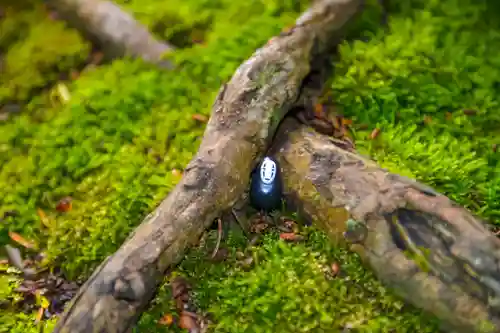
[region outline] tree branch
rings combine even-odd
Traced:
[[[361,255],[380,280],[400,294],[406,301],[432,313],[441,319],[447,331],[468,333],[475,332],[500,332],[500,240],[492,234],[482,222],[444,196],[419,183],[383,170],[374,163],[338,147],[330,138],[317,133],[293,120],[286,120],[280,129],[272,149],[282,169],[285,190],[289,203],[305,216],[311,218],[326,232],[335,243],[346,245]]]
[[[319,73],[314,73],[312,64],[328,54],[340,39],[340,31],[360,8],[361,0],[324,0],[317,2],[299,18],[294,28],[274,38],[238,68],[231,80],[221,89],[216,100],[198,153],[186,168],[183,179],[154,212],[150,214],[115,254],[108,258],[93,274],[83,286],[57,325],[54,332],[126,332],[132,328],[142,311],[153,296],[166,270],[180,261],[186,249],[194,243],[215,218],[234,204],[247,188],[250,174],[257,161],[267,149],[279,123],[292,106],[301,102],[299,96],[308,90],[302,87]]]
[[[105,56],[109,59],[126,56],[131,56],[141,58],[146,61],[158,64],[168,65],[163,56],[174,48],[172,46],[153,37],[145,27],[136,21],[133,17],[111,1],[101,0],[47,0],[47,4],[56,10],[57,13],[70,25],[77,29],[90,40],[100,46]]]

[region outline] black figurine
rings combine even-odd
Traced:
[[[281,208],[281,201],[283,188],[280,170],[276,161],[270,157],[265,157],[253,173],[250,188],[250,204],[256,209],[260,211],[269,212]]]

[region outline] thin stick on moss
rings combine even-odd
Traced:
[[[303,87],[322,75],[314,70],[340,41],[345,24],[351,20],[361,7],[362,0],[323,0],[316,3],[298,19],[295,26],[272,39],[239,67],[229,82],[221,88],[213,107],[199,151],[186,168],[182,180],[156,210],[150,214],[121,247],[117,252],[105,260],[82,287],[58,323],[54,332],[128,332],[134,325],[142,311],[148,304],[162,280],[164,272],[182,259],[185,251],[197,241],[205,229],[220,215],[234,204],[247,188],[251,171],[268,147],[279,123],[291,108],[309,94]]]
[[[54,8],[61,17],[72,26],[101,48],[108,59],[126,56],[131,56],[141,58],[146,61],[163,65],[169,65],[164,59],[165,54],[174,49],[172,46],[153,37],[145,27],[134,19],[132,15],[123,10],[111,1],[99,0],[47,0],[48,5]]]
[[[363,257],[381,281],[394,290],[408,302],[437,316],[447,332],[473,333],[500,332],[500,240],[476,217],[444,196],[415,181],[390,173],[358,155],[340,148],[328,137],[317,133],[291,120],[286,120],[279,132],[272,149],[281,165],[287,199],[306,217],[312,218],[330,237],[334,243],[348,246]],[[348,236],[352,235],[353,229],[365,229],[365,237],[354,244]]]
[[[217,231],[218,231],[217,235],[217,239],[215,247],[212,253],[211,258],[215,258],[219,250],[220,245],[222,237],[222,231],[223,233],[222,226],[222,221],[219,217],[217,220],[218,227]]]

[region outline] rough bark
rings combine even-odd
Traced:
[[[149,62],[168,66],[168,63],[162,58],[165,54],[173,49],[173,47],[164,42],[162,42],[153,37],[145,27],[134,19],[133,16],[123,10],[111,1],[99,0],[47,0],[47,4],[51,7],[55,9],[59,16],[65,20],[70,25],[78,30],[90,40],[98,45],[108,59],[116,58],[126,56],[131,56],[141,58]]]
[[[280,129],[272,149],[282,169],[286,199],[306,217],[313,219],[317,225],[328,233],[333,242],[347,246],[360,254],[382,282],[396,291],[407,301],[434,314],[443,321],[444,328],[449,332],[500,332],[500,240],[492,234],[483,222],[444,196],[427,187],[409,179],[388,172],[367,159],[339,147],[334,140],[292,120],[286,120]]]
[[[321,61],[339,41],[341,28],[349,21],[360,8],[362,0],[324,0],[316,3],[300,17],[293,28],[274,38],[240,66],[229,82],[222,87],[216,99],[199,151],[186,168],[182,180],[154,212],[150,214],[114,255],[105,260],[82,287],[58,323],[54,332],[127,332],[132,328],[141,312],[151,299],[166,270],[180,261],[186,249],[194,243],[215,218],[234,204],[247,188],[251,170],[268,147],[279,123],[292,106],[302,103],[300,97],[308,96],[308,90],[303,87],[321,79],[321,72],[314,69],[323,65]]]

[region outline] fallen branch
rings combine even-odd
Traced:
[[[406,301],[432,313],[442,320],[447,332],[500,332],[500,240],[492,234],[482,222],[444,196],[425,186],[382,169],[372,162],[336,146],[331,138],[317,133],[293,120],[286,120],[279,132],[272,149],[282,169],[287,200],[306,217],[312,218],[326,232],[335,243],[347,245],[363,257],[381,281],[398,292]]]
[[[315,71],[322,67],[324,58],[340,40],[341,30],[360,8],[362,0],[325,0],[317,2],[300,17],[293,28],[274,38],[240,66],[228,84],[222,87],[217,97],[198,153],[186,168],[182,180],[154,212],[150,214],[115,254],[104,261],[83,286],[57,325],[54,332],[129,332],[161,283],[165,271],[180,261],[188,247],[193,245],[215,218],[234,204],[247,188],[251,171],[270,143],[278,125],[292,106],[302,103],[309,93],[303,86],[315,83],[321,87],[322,71]]]
[[[173,47],[154,38],[144,26],[136,21],[133,17],[111,1],[101,0],[47,0],[47,4],[51,7],[55,9],[59,16],[72,26],[78,30],[90,40],[99,46],[108,59],[116,58],[126,56],[131,56],[141,58],[146,61],[158,64],[167,65],[163,57],[167,52],[173,50]]]

